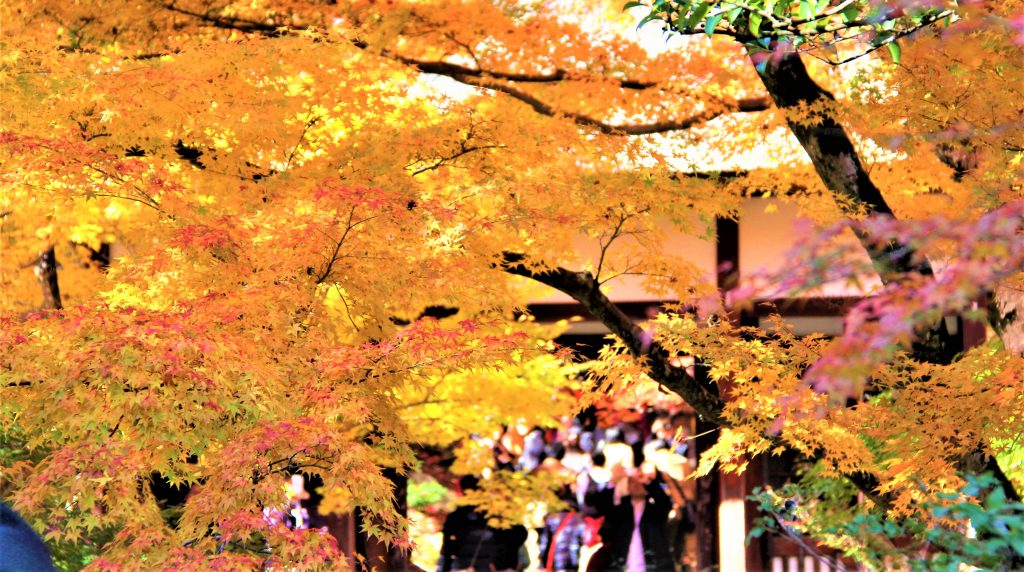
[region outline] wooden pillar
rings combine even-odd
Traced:
[[[695,532],[697,547],[697,570],[715,570],[718,566],[718,509],[720,492],[719,483],[719,475],[717,471],[713,471],[708,475],[697,479],[696,485]],[[696,432],[695,447],[698,458],[716,442],[717,438],[716,426],[698,418],[695,426]]]
[[[746,477],[744,490],[745,504],[745,522],[744,535],[748,534],[754,528],[754,524],[759,516],[758,503],[749,499],[755,489],[761,486],[762,490],[767,483],[767,464],[763,455],[750,460],[745,473]],[[761,572],[768,569],[768,546],[767,539],[763,536],[753,539],[746,545],[746,569],[751,572]]]
[[[351,513],[340,515],[322,515],[315,519],[311,519],[311,525],[315,527],[326,527],[329,533],[337,540],[340,551],[345,555],[350,569],[356,570],[357,536],[356,514]]]
[[[717,531],[717,544],[713,546],[718,552],[717,571],[722,572],[760,572],[765,569],[766,547],[762,538],[752,539],[748,546],[746,542],[747,536],[757,515],[756,504],[747,499],[755,487],[763,485],[763,464],[761,458],[749,459],[745,471],[739,474],[718,472]],[[719,384],[724,396],[729,390],[729,385],[726,379]]]
[[[702,544],[702,554],[709,550],[716,551],[717,559],[714,563],[720,572],[758,572],[764,569],[765,549],[763,539],[753,539],[748,546],[745,540],[756,516],[756,506],[746,499],[755,487],[762,484],[762,465],[759,459],[753,459],[743,474],[718,474],[717,493],[714,507],[716,532],[714,538],[699,537]],[[717,247],[716,252],[717,270],[716,274],[717,286],[722,295],[739,285],[741,275],[740,258],[740,229],[738,221],[718,217],[716,221]],[[744,313],[731,313],[730,317],[737,325],[758,326],[759,321],[756,315]],[[720,383],[719,390],[724,399],[728,399],[728,383]],[[705,446],[710,447],[714,440]],[[707,568],[703,563],[701,569]]]
[[[723,294],[737,286],[740,278],[739,255],[739,223],[735,220],[718,217],[716,221],[716,235],[717,239],[716,254],[716,281],[719,291]]]
[[[718,508],[718,516],[719,530],[718,536],[719,572],[743,572],[747,571],[746,549],[744,541],[746,534],[746,512],[745,508],[746,474],[723,473],[719,475],[720,489],[720,498]]]

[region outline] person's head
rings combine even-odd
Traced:
[[[625,438],[623,432],[620,427],[613,427],[605,430],[605,439],[606,443],[625,443]]]
[[[639,467],[643,465],[646,460],[646,456],[643,448],[641,444],[637,443],[632,446],[633,454],[633,458],[634,466]]]
[[[464,475],[459,478],[459,487],[462,492],[473,490],[479,488],[479,478],[473,475]]]
[[[564,458],[567,449],[560,443],[554,442],[545,446],[544,453],[547,458],[551,458],[560,461]]]
[[[653,422],[651,428],[651,433],[655,438],[667,440],[671,439],[673,432],[671,418],[667,415],[659,415]]]
[[[580,414],[577,418],[580,422],[582,427],[585,431],[593,431],[598,429],[596,411],[592,406]]]
[[[574,427],[566,433],[565,440],[565,445],[567,449],[572,450],[576,450],[580,449],[580,435],[581,431],[576,427]]]
[[[579,446],[582,451],[589,453],[595,453],[597,446],[597,441],[593,432],[587,431],[580,434],[579,441]]]
[[[524,455],[537,456],[542,454],[546,444],[543,431],[539,429],[535,429],[527,434],[524,439]]]

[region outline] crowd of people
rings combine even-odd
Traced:
[[[683,414],[651,411],[632,422],[617,421],[603,428],[594,415],[577,417],[560,430],[535,429],[523,432],[510,429],[493,442],[496,470],[549,471],[565,475],[568,483],[560,492],[563,508],[548,513],[537,528],[539,562],[528,563],[523,547],[530,535],[524,523],[508,528],[488,527],[486,515],[473,506],[462,506],[448,515],[442,528],[443,537],[438,572],[512,572],[528,568],[556,572],[621,571],[632,572],[682,572],[692,566],[695,489],[692,481],[684,480],[693,468],[694,458],[688,448],[691,418]],[[459,487],[463,492],[476,488],[480,481],[473,475],[460,478]]]

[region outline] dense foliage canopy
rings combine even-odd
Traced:
[[[634,6],[532,2],[212,2],[207,0],[43,2],[3,3],[0,213],[2,224],[0,323],[0,489],[57,544],[91,543],[100,555],[93,565],[255,567],[267,561],[329,567],[337,548],[321,533],[270,526],[260,510],[282,502],[281,474],[301,470],[321,476],[338,510],[358,506],[375,515],[370,529],[383,538],[404,542],[384,467],[409,468],[415,441],[446,445],[518,419],[541,424],[576,407],[560,391],[575,375],[547,341],[557,333],[522,316],[528,302],[556,288],[586,306],[619,340],[591,370],[601,387],[623,388],[650,376],[723,428],[703,464],[739,471],[750,456],[790,449],[817,461],[820,482],[852,483],[873,502],[854,510],[958,528],[934,507],[958,498],[968,475],[994,469],[1002,496],[1018,501],[1024,384],[1012,310],[1024,267],[1022,6],[1020,1],[946,6],[940,2],[660,2]],[[707,237],[716,217],[731,218],[754,193],[792,202],[819,228],[765,288],[735,290],[729,303],[796,295],[828,281],[880,276],[879,286],[847,315],[847,335],[835,340],[736,327],[711,276],[665,246],[666,220],[675,232]],[[679,304],[644,325],[628,319],[604,294],[625,276],[638,277],[649,293]],[[166,519],[147,483],[153,476],[193,487],[182,513]],[[951,344],[946,317],[987,323],[989,340],[965,351]],[[820,502],[807,530],[822,532],[841,504]],[[664,41],[635,33],[633,13],[667,29]],[[697,356],[700,376],[674,365],[680,355]],[[865,553],[847,531],[844,549]],[[852,225],[856,241],[835,240]]]

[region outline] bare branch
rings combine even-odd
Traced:
[[[314,117],[306,122],[297,142],[289,154],[287,158],[285,166],[281,171],[287,171],[292,163],[294,157],[303,144],[306,135],[311,127],[312,127],[319,121],[320,117]]]
[[[437,169],[452,162],[456,159],[475,151],[490,149],[503,149],[507,146],[499,144],[475,146],[466,146],[464,141],[461,146],[460,150],[451,155],[437,159],[434,163],[419,168],[410,174],[413,176],[417,176],[426,172]],[[410,165],[405,168],[410,168]]]
[[[316,284],[322,284],[328,278],[332,271],[334,266],[340,258],[340,251],[348,235],[355,226],[352,221],[354,216],[355,208],[353,206],[348,215],[348,219],[346,222],[346,227],[341,237],[337,240],[335,245],[331,254],[327,259],[324,270],[317,276]]]
[[[623,227],[626,222],[635,215],[645,213],[648,209],[644,208],[634,213],[627,213],[623,211],[620,213],[618,221],[610,236],[607,237],[607,241],[605,241],[604,236],[599,240],[600,248],[600,254],[594,278],[599,285],[607,281],[602,281],[601,276],[607,252],[613,242],[622,236],[633,233],[623,232]]]
[[[344,258],[349,257],[349,255],[342,255],[340,252],[349,235],[353,230],[367,222],[378,218],[378,215],[369,216],[359,220],[353,221],[355,211],[357,207],[353,206],[350,211],[342,235],[335,243],[332,251],[330,255],[325,257],[325,269],[317,275],[316,284],[318,285],[324,283],[330,275],[335,264]],[[322,233],[330,240],[334,241],[326,232]],[[358,258],[369,259],[375,257],[360,257]]]
[[[348,319],[350,323],[357,332],[361,330],[360,329],[353,319],[350,306],[349,305],[346,297],[339,286],[336,283],[334,287],[335,288],[345,308]]]
[[[169,11],[199,19],[215,27],[224,29],[235,30],[246,32],[257,32],[279,34],[282,28],[274,25],[236,17],[210,14],[198,12],[178,7],[174,1],[163,3],[163,7]]]
[[[771,104],[769,97],[756,97],[737,100],[734,107],[702,111],[680,119],[643,124],[610,124],[581,113],[561,110],[554,107],[535,96],[507,83],[484,77],[458,75],[450,77],[461,83],[504,93],[530,106],[535,112],[546,116],[567,118],[582,126],[595,128],[603,133],[611,135],[643,135],[669,132],[688,129],[705,123],[715,118],[729,113],[761,111],[769,109]]]
[[[384,56],[414,67],[422,72],[451,77],[457,76],[484,79],[493,79],[520,83],[547,84],[559,83],[583,77],[579,74],[573,74],[564,70],[560,69],[547,73],[526,73],[506,72],[498,70],[488,70],[463,66],[449,62],[421,60],[384,52]],[[601,76],[601,80],[606,81],[625,89],[638,90],[644,90],[663,87],[660,83],[656,82]]]

